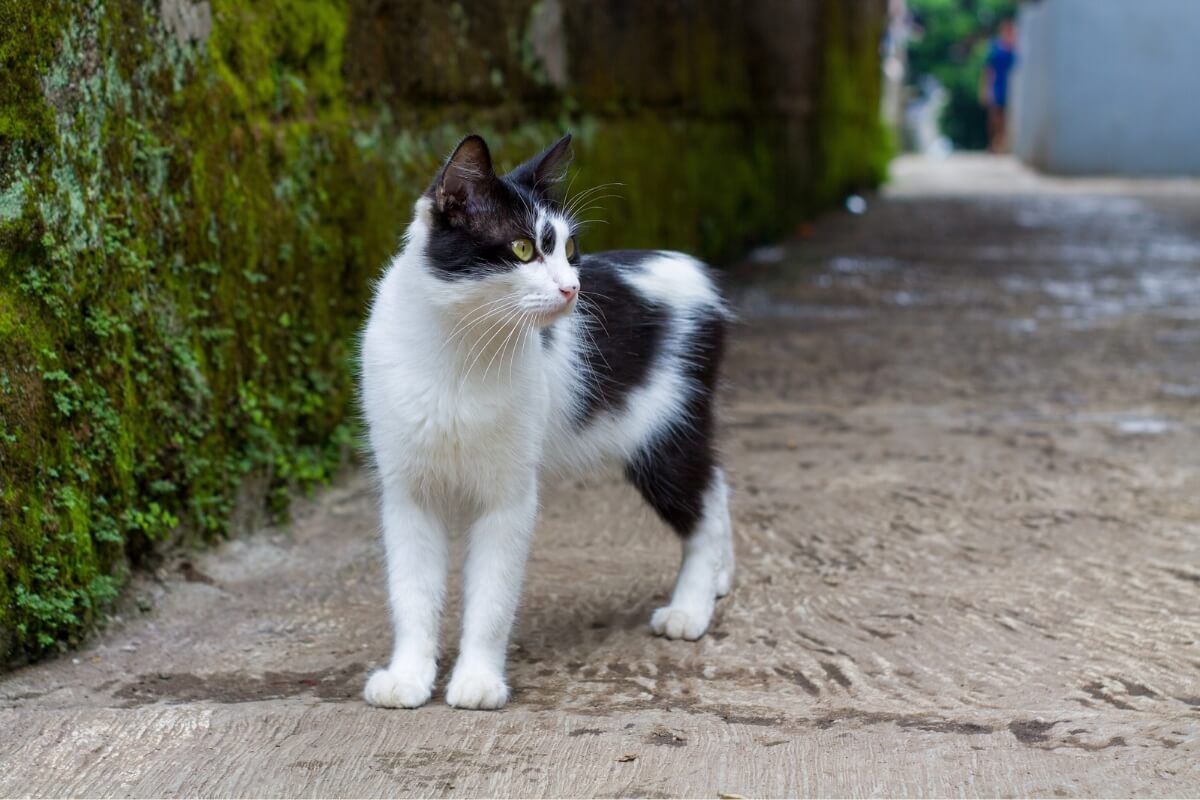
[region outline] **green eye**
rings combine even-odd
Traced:
[[[530,239],[521,238],[516,240],[511,243],[511,250],[521,261],[526,262],[530,261],[533,257],[534,253],[534,246]]]
[[[569,259],[573,257],[575,253],[575,244],[573,238],[568,238],[566,242],[565,249],[565,253],[567,258]]]

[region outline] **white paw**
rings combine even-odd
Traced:
[[[725,540],[723,544],[719,567],[716,574],[715,582],[716,596],[721,597],[728,595],[732,588],[734,576],[736,569],[736,557],[731,533],[727,530]]]
[[[471,670],[456,669],[446,689],[446,700],[449,705],[465,709],[497,709],[505,705],[509,697],[509,689],[502,676],[489,670],[469,669]]]
[[[657,609],[651,617],[650,626],[654,633],[670,639],[678,639],[697,640],[706,632],[711,616],[711,608],[705,612],[680,606],[668,606]]]
[[[733,568],[722,568],[717,573],[715,582],[716,596],[723,597],[729,594],[732,588],[733,580]]]
[[[431,697],[435,673],[435,669],[424,669],[415,671],[389,668],[375,671],[369,678],[364,691],[364,698],[369,705],[394,708],[416,708],[426,703]]]

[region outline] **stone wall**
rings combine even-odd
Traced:
[[[163,541],[224,536],[242,511],[284,511],[289,492],[327,479],[353,441],[353,343],[372,279],[398,243],[414,198],[454,143],[468,130],[487,135],[502,165],[512,165],[568,128],[577,135],[575,188],[618,181],[582,246],[672,246],[720,260],[789,229],[798,219],[847,192],[879,181],[888,149],[878,120],[880,0],[717,1],[713,0],[482,0],[472,3],[412,0],[2,0],[0,14],[0,652],[11,663],[76,641],[111,605],[130,566],[152,559]]]

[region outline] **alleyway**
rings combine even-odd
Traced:
[[[511,662],[514,701],[501,712],[455,712],[440,699],[417,711],[370,710],[359,698],[365,674],[388,654],[389,638],[372,494],[361,473],[297,506],[293,524],[168,562],[156,580],[138,579],[132,591],[143,603],[85,649],[0,679],[0,795],[562,796],[875,795],[1195,795],[1200,793],[1200,183],[1058,182],[1034,177],[1005,160],[961,157],[945,163],[898,161],[894,186],[861,216],[835,214],[781,250],[764,249],[737,270],[742,319],[729,360],[726,429],[740,572],[707,637],[697,644],[655,639],[645,624],[675,575],[677,543],[615,478],[565,490],[545,505]]]

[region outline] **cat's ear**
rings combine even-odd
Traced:
[[[438,210],[449,215],[453,218],[469,216],[479,208],[481,199],[487,197],[496,179],[489,150],[483,138],[477,135],[470,135],[462,140],[443,168],[434,186],[434,200]]]
[[[571,160],[571,134],[566,134],[562,138],[538,155],[515,168],[508,177],[525,185],[536,192],[545,193],[549,191],[562,179]]]

